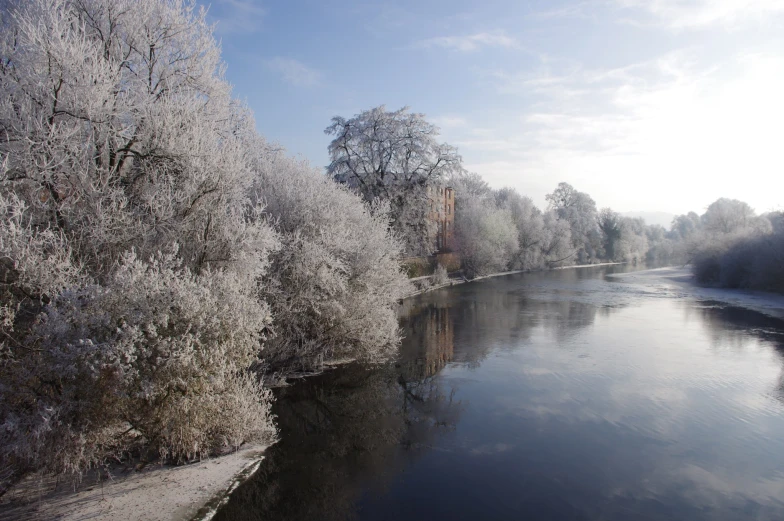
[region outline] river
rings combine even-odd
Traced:
[[[784,322],[755,312],[691,298],[677,298],[650,285],[630,283],[612,274],[631,268],[611,266],[504,276],[439,290],[404,301],[400,321],[405,335],[398,360],[380,367],[345,366],[277,390],[276,405],[281,441],[270,449],[255,476],[238,488],[217,515],[215,521],[240,520],[533,520],[783,520],[784,510]]]

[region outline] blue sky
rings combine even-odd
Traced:
[[[335,114],[347,117],[383,103],[391,110],[407,105],[441,127],[443,140],[458,147],[467,168],[484,176],[493,187],[513,186],[544,207],[544,196],[563,180],[590,194],[600,207],[610,206],[619,211],[701,212],[712,201],[721,196],[746,200],[760,212],[784,208],[784,0],[594,0],[567,2],[491,0],[472,2],[460,0],[358,2],[351,0],[334,1],[204,0],[221,42],[229,81],[255,112],[259,132],[319,166],[327,165],[329,137],[322,132]]]

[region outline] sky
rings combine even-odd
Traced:
[[[590,0],[569,2],[509,0],[385,0],[362,2],[351,0],[198,0],[208,11],[222,45],[228,82],[255,113],[259,132],[320,168],[329,164],[327,148],[331,138],[323,133],[333,116],[349,117],[381,104],[392,110],[407,106],[441,128],[441,140],[457,147],[468,170],[481,174],[493,187],[511,186],[545,207],[545,197],[562,180],[591,195],[599,206],[621,211],[701,212],[719,196],[745,200],[759,212],[784,209],[784,0]]]

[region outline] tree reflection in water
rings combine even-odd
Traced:
[[[772,347],[782,366],[778,384],[772,393],[780,402],[784,402],[784,333],[781,328],[782,324],[781,320],[747,309],[736,307],[713,301],[703,301],[697,306],[684,306],[684,315],[687,319],[694,314],[698,314],[706,334],[711,340],[711,344],[714,351],[730,350],[741,351],[748,348],[750,337],[765,343],[764,352]]]
[[[282,442],[270,449],[257,475],[237,490],[216,520],[380,519],[401,518],[596,519],[783,519],[777,500],[784,488],[775,454],[782,453],[784,378],[776,379],[784,360],[784,328],[780,322],[749,311],[678,297],[634,284],[608,281],[604,275],[618,267],[497,278],[436,291],[403,302],[399,321],[405,337],[397,360],[379,367],[348,365],[278,390],[276,407]]]
[[[493,349],[500,345],[528,338],[534,328],[542,327],[559,338],[567,338],[593,323],[598,313],[609,313],[612,309],[569,298],[550,300],[529,298],[537,291],[509,291],[508,280],[491,280],[482,283],[435,291],[403,302],[400,311],[403,339],[398,360],[377,368],[351,364],[278,390],[275,406],[281,441],[268,450],[257,474],[233,493],[232,499],[215,517],[216,521],[245,520],[351,519],[356,516],[356,505],[370,487],[380,491],[439,436],[453,429],[459,420],[464,404],[455,399],[455,381],[445,384],[438,374],[449,362],[477,368]],[[561,284],[565,295],[570,295],[574,286],[588,276],[575,270],[548,274],[546,291],[551,291],[553,282]]]
[[[425,306],[405,321],[406,336],[398,362],[376,367],[351,364],[278,390],[274,410],[280,430],[281,441],[269,450],[257,474],[233,493],[231,502],[217,514],[216,520],[246,520],[349,519],[354,517],[356,503],[369,484],[382,489],[423,448],[428,447],[436,436],[453,428],[458,421],[462,406],[454,397],[454,389],[444,390],[435,375],[454,357],[453,326],[448,307]]]

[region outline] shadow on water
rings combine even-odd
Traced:
[[[269,450],[257,474],[237,489],[215,520],[424,519],[739,519],[784,519],[784,507],[775,495],[784,490],[778,439],[784,439],[784,422],[762,393],[784,403],[784,329],[781,322],[749,311],[708,302],[671,302],[608,280],[604,275],[627,267],[610,267],[508,276],[440,290],[407,300],[401,306],[400,321],[405,337],[397,360],[379,367],[345,366],[278,390],[275,407],[282,440]],[[780,377],[772,384],[753,373],[777,370]],[[675,343],[692,358],[682,359],[678,350],[664,350]],[[673,325],[666,328],[650,315]],[[714,446],[703,443],[713,435]],[[725,460],[731,471],[716,462]],[[746,474],[736,472],[744,464]]]
[[[435,376],[454,356],[453,323],[448,306],[424,306],[405,321],[406,338],[398,361],[378,367],[351,364],[277,390],[274,408],[282,440],[269,450],[257,474],[233,493],[231,502],[218,513],[216,520],[238,520],[349,519],[354,517],[356,503],[367,486],[382,491],[388,480],[403,469],[406,463],[430,446],[434,438],[451,429],[458,422],[462,406],[451,391],[444,391]]]

